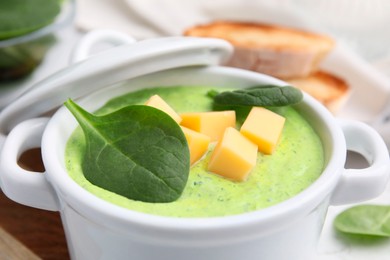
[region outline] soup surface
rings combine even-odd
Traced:
[[[187,184],[182,195],[178,200],[168,203],[149,203],[131,200],[93,185],[85,179],[81,169],[81,164],[85,147],[84,138],[81,128],[77,128],[68,141],[65,154],[66,166],[70,176],[81,186],[90,192],[107,201],[129,209],[157,215],[183,217],[208,217],[238,214],[265,208],[288,199],[302,191],[316,180],[321,174],[324,164],[324,157],[321,141],[309,124],[298,112],[290,106],[271,110],[287,118],[285,124],[281,138],[275,152],[271,155],[258,154],[257,164],[245,182],[235,182],[206,171],[208,161],[214,145],[210,145],[209,152],[198,162],[192,166]],[[113,111],[130,104],[143,104],[151,95],[158,94],[174,109],[178,112],[199,112],[212,110],[212,99],[206,94],[210,90],[220,90],[220,88],[197,86],[186,87],[180,86],[160,87],[140,90],[113,99],[95,113],[104,114]],[[245,110],[237,113],[237,128],[245,118]]]

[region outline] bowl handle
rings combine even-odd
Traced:
[[[368,168],[360,169],[344,169],[341,175],[341,178],[332,195],[331,200],[331,205],[339,205],[351,203],[355,203],[374,198],[381,194],[385,189],[390,176],[390,168],[389,153],[385,144],[381,136],[371,127],[361,122],[346,120],[338,120],[345,137],[347,149],[360,154],[366,159],[369,164]]]
[[[106,44],[115,45],[113,46],[132,43],[136,41],[134,38],[127,34],[121,32],[110,30],[99,29],[91,30],[91,31],[84,35],[73,51],[70,60],[70,64],[76,63],[81,61],[89,57],[94,46],[104,43]]]
[[[58,198],[53,188],[46,178],[47,174],[45,173],[29,171],[22,168],[18,163],[18,159],[21,154],[29,149],[40,147],[42,135],[49,118],[34,118],[23,122],[17,125],[4,140],[3,147],[0,156],[1,187],[5,195],[11,199],[21,204],[37,208],[54,211],[59,211],[59,205]]]

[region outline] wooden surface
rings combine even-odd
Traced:
[[[8,199],[1,191],[0,194],[0,244],[0,259],[34,259],[34,254],[37,259],[51,259],[56,260],[69,259],[69,255],[67,249],[65,237],[59,213],[46,211],[21,205]],[[25,168],[37,171],[43,171],[42,164],[39,155],[40,150],[33,150],[28,153],[23,155],[22,162]]]
[[[0,226],[0,259],[22,259],[39,260],[40,258],[30,250],[22,244],[11,235],[3,229]]]
[[[58,212],[51,212],[32,208],[18,204],[10,200],[2,193],[0,195],[0,224],[2,228],[17,240],[24,245],[39,257],[43,259],[54,259],[58,260],[65,259],[69,259],[64,233],[59,214]],[[22,258],[13,258],[17,260]]]

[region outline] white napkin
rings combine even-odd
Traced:
[[[390,61],[390,34],[386,33],[390,22],[390,1],[384,0],[315,0],[228,0],[185,0],[181,1],[175,0],[78,0],[79,7],[76,22],[79,28],[85,31],[98,28],[113,29],[128,33],[137,39],[141,39],[159,36],[176,35],[181,35],[185,29],[193,25],[221,19],[232,20],[241,20],[263,22],[307,29],[328,34],[346,43],[352,49],[368,60],[373,61],[386,56]]]
[[[272,1],[260,0],[255,1],[251,0],[186,0],[182,1],[172,0],[78,0],[78,14],[76,20],[77,26],[83,30],[88,30],[100,28],[113,29],[128,33],[137,39],[149,38],[158,36],[181,35],[185,29],[193,25],[208,22],[212,20],[221,20],[226,19],[265,22],[302,28],[320,30],[320,28],[314,28],[314,23],[308,23],[306,17],[301,14],[301,10],[293,1],[287,0],[276,0]]]

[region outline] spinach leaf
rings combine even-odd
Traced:
[[[274,85],[263,85],[249,88],[231,91],[227,91],[219,93],[213,92],[209,92],[208,95],[214,98],[214,102],[218,105],[250,106],[267,106],[272,107],[285,106],[294,104],[298,103],[302,100],[303,96],[302,92],[298,89],[294,87],[290,86],[286,86],[282,87]]]
[[[43,27],[51,23],[55,18],[59,14],[62,0],[2,0],[0,3],[0,40],[6,39],[22,35],[33,31]]]
[[[336,229],[340,231],[345,233],[365,235],[376,236],[381,236],[390,237],[390,206],[372,205],[359,205],[348,209],[339,214],[334,221],[334,225]]]
[[[84,176],[93,184],[131,199],[147,202],[170,202],[179,198],[187,182],[190,166],[189,148],[185,137],[179,125],[167,114],[150,106],[136,105],[128,106],[107,115],[97,116],[89,113],[69,99],[65,104],[75,117],[83,130],[86,140],[86,152],[82,167]]]

